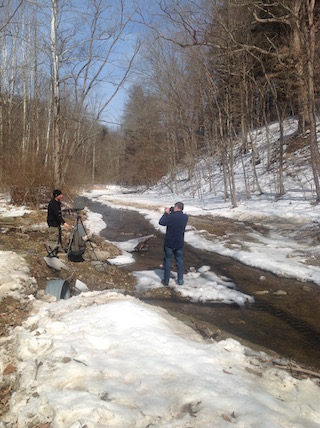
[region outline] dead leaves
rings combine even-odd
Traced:
[[[263,375],[262,373],[249,367],[245,367],[245,370],[250,373],[256,375],[260,377],[264,376]]]
[[[16,372],[16,366],[12,363],[11,363],[4,369],[3,374],[4,375],[8,375],[12,373]]]
[[[222,414],[221,417],[226,421],[231,423],[234,421],[231,419],[236,419],[236,416],[234,412],[232,412],[229,416],[225,414]]]

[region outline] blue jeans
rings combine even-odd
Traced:
[[[178,277],[177,281],[179,285],[183,285],[183,248],[177,249],[175,250],[166,246],[164,246],[164,278],[163,280],[165,284],[169,283],[171,267],[172,260],[172,256],[173,254],[176,262],[177,272]]]

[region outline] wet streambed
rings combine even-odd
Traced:
[[[185,303],[178,300],[149,300],[149,303],[163,307],[172,313],[177,314],[182,318],[189,317],[209,324],[224,331],[227,334],[261,347],[272,350],[282,356],[293,359],[299,363],[320,370],[320,287],[309,283],[302,283],[293,279],[280,278],[270,273],[246,266],[229,258],[213,253],[195,249],[186,244],[185,249],[185,271],[192,267],[198,268],[206,264],[216,273],[230,278],[236,285],[239,291],[254,296],[256,302],[240,308],[236,305],[191,303]],[[145,270],[158,268],[162,262],[162,250],[164,234],[155,231],[151,224],[140,214],[134,211],[113,209],[105,205],[88,201],[89,210],[102,214],[104,220],[107,224],[107,228],[102,231],[101,235],[110,241],[124,241],[142,236],[155,235],[149,242],[148,251],[134,253],[135,263],[121,268],[126,271]]]

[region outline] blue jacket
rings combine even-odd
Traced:
[[[182,248],[184,244],[184,236],[185,230],[188,220],[188,216],[181,211],[177,211],[169,214],[165,212],[159,221],[159,224],[167,227],[165,241],[164,245],[174,250]]]

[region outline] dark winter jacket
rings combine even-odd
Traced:
[[[182,248],[184,244],[184,236],[185,230],[188,220],[188,216],[181,211],[177,211],[169,214],[165,212],[159,221],[159,224],[167,227],[165,241],[164,245],[174,250]]]
[[[63,223],[64,225],[65,221],[62,216],[61,209],[61,203],[52,198],[49,203],[48,206],[47,219],[47,223],[49,227],[60,227]]]

